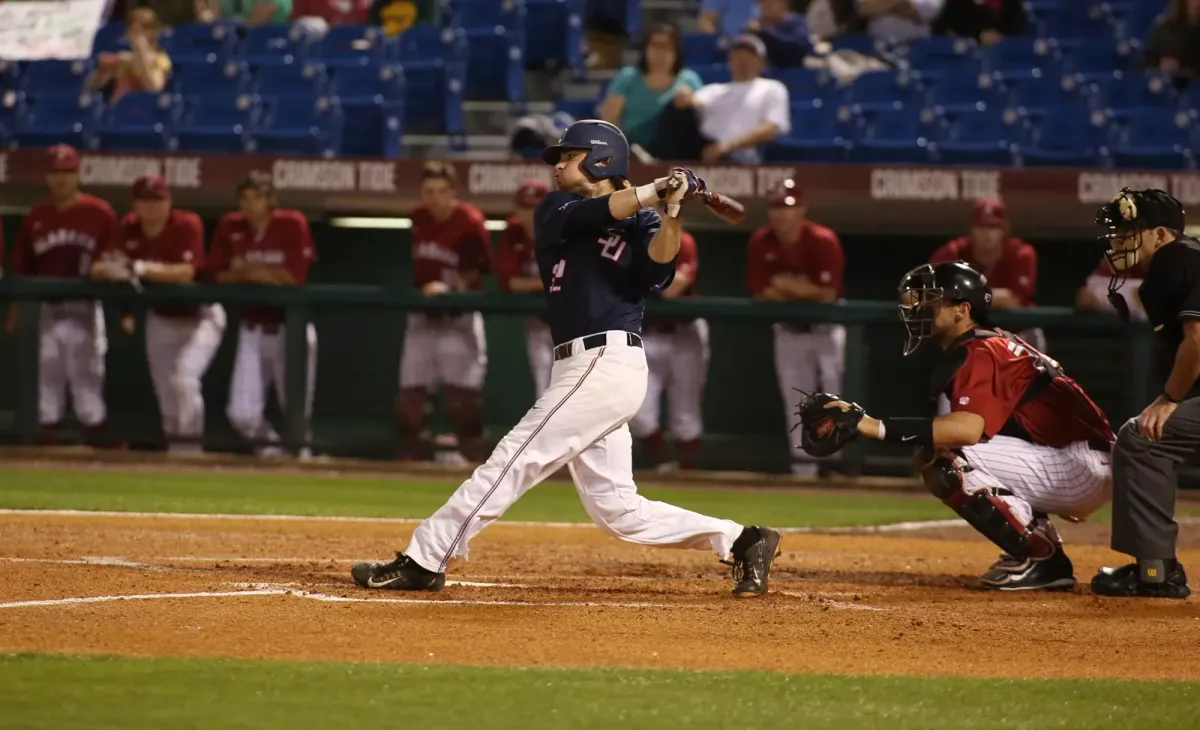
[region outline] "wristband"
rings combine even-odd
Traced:
[[[881,420],[880,434],[883,439],[889,442],[901,442],[915,445],[933,447],[933,419],[927,418],[890,418]]]
[[[1168,402],[1174,404],[1178,404],[1183,401],[1175,399],[1171,396],[1164,390],[1161,394],[1161,397]]]
[[[658,196],[657,190],[655,184],[651,183],[634,188],[635,197],[639,206],[642,208],[652,207],[653,203],[647,205],[643,200],[643,198],[652,200],[656,200]]]

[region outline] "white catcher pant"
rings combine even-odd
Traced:
[[[424,568],[442,573],[453,557],[467,558],[469,540],[494,521],[530,489],[567,464],[588,515],[603,530],[620,539],[639,544],[711,550],[724,560],[744,527],[729,520],[713,518],[661,502],[647,500],[638,493],[632,474],[632,440],[626,424],[643,402],[646,386],[647,368],[644,350],[628,346],[625,332],[607,332],[607,346],[584,351],[580,340],[572,341],[574,355],[554,363],[550,386],[520,422],[503,438],[489,458],[454,492],[449,501],[415,530],[406,553]]]
[[[282,325],[273,333],[265,332],[260,328],[241,325],[226,416],[235,429],[247,440],[261,439],[271,443],[281,442],[280,436],[265,417],[268,389],[274,385],[277,398],[281,406],[286,406],[286,386],[285,329]],[[306,326],[307,356],[305,418],[307,423],[311,421],[317,359],[317,335],[314,325],[310,323]]]
[[[631,431],[636,438],[646,438],[659,430],[662,393],[666,391],[669,416],[669,434],[677,441],[694,441],[703,435],[702,403],[710,356],[708,328],[705,320],[698,319],[682,323],[672,332],[647,331],[643,336],[649,370],[647,393],[641,408],[630,422]]]
[[[99,302],[72,301],[41,304],[39,324],[39,423],[44,426],[59,423],[64,417],[68,386],[76,418],[86,427],[97,426],[106,420],[107,412],[103,391],[105,378],[105,358],[107,350],[106,330],[102,307]]]
[[[1003,498],[1015,515],[1025,524],[1029,524],[1035,511],[1077,519],[1085,518],[1105,504],[1111,495],[1111,454],[1091,449],[1085,442],[1078,442],[1061,449],[1034,444],[1014,437],[996,436],[989,441],[961,449],[974,469],[964,474],[964,488],[969,492],[996,487],[1007,489],[1013,496]]]
[[[203,432],[205,407],[201,389],[201,379],[220,345],[226,325],[226,316],[222,306],[214,304],[201,307],[198,317],[166,317],[152,311],[147,313],[145,339],[148,363],[160,410],[163,430],[168,439],[175,437],[187,439],[189,443],[170,443],[171,451],[196,450]]]

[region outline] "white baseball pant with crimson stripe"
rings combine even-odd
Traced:
[[[572,355],[554,362],[550,385],[519,423],[501,440],[492,454],[454,493],[447,503],[415,530],[406,554],[425,569],[443,573],[452,557],[467,557],[469,540],[501,515],[526,492],[567,464],[587,513],[601,529],[623,540],[639,544],[711,550],[724,560],[744,527],[733,521],[709,517],[662,502],[648,500],[638,493],[632,474],[632,440],[627,424],[641,406],[646,390],[648,368],[643,348],[629,346],[626,332],[608,331],[605,346],[584,351],[581,337],[569,343]]]
[[[1001,496],[1013,513],[1025,525],[1032,521],[1034,511],[1080,519],[1085,518],[1105,504],[1112,494],[1111,452],[1094,450],[1086,442],[1077,442],[1062,448],[1039,445],[1014,437],[996,436],[988,441],[961,449],[967,462],[975,468],[963,474],[964,490],[973,493],[984,489],[999,488],[1008,490],[1013,496]]]
[[[145,339],[149,369],[159,406],[164,433],[170,440],[170,451],[198,451],[204,427],[205,406],[201,388],[201,380],[221,344],[226,325],[226,314],[220,304],[202,306],[195,317],[168,317],[152,311],[147,313]],[[176,437],[187,441],[174,441]]]
[[[68,301],[41,305],[39,321],[39,423],[44,426],[57,424],[64,418],[68,388],[76,418],[86,427],[97,426],[106,420],[107,408],[104,396],[105,360],[107,349],[106,329],[102,304],[90,301]]]

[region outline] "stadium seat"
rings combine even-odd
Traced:
[[[79,94],[82,90],[84,82],[91,73],[94,67],[90,60],[65,61],[61,60],[43,60],[26,63],[20,71],[19,86],[21,90],[33,93],[42,93],[46,92]]]
[[[255,124],[260,108],[255,97],[245,94],[211,94],[184,97],[179,121],[175,133],[178,149],[187,151],[236,153],[244,151],[247,131]]]
[[[766,146],[765,157],[767,162],[843,162],[847,153],[847,125],[839,121],[836,112],[819,101],[805,105],[794,105],[791,110],[791,132],[787,137],[781,138]]]
[[[129,92],[120,97],[102,116],[96,128],[95,140],[99,148],[107,150],[164,150],[169,148],[179,110],[178,98],[168,93],[146,92]]]
[[[160,37],[160,43],[174,63],[181,63],[201,61],[212,61],[223,62],[233,57],[237,49],[237,34],[235,25],[227,21],[216,21],[212,23],[187,23],[165,32]]]
[[[910,43],[903,56],[906,68],[911,71],[948,71],[952,70],[965,73],[969,71],[978,72],[982,70],[982,61],[977,44],[973,40],[949,36],[934,36]]]
[[[1078,98],[1076,94],[1062,88],[1060,79],[1047,77],[1037,71],[1026,73],[1013,72],[1002,76],[999,80],[1008,96],[1008,110],[1012,115],[1035,121],[1043,118],[1049,109],[1061,105],[1066,104]]]
[[[681,47],[684,63],[690,66],[725,63],[727,59],[726,43],[724,38],[717,34],[694,32],[684,33],[681,39]]]
[[[911,106],[919,101],[919,90],[913,78],[907,74],[890,71],[880,71],[860,75],[843,91],[841,105],[848,108],[855,116],[894,109],[901,106]]]
[[[441,28],[427,24],[416,24],[402,33],[397,40],[397,58],[403,67],[406,80],[405,124],[407,130],[455,135],[462,135],[464,131],[462,106],[466,60],[466,41],[461,29]]]
[[[1060,64],[1052,44],[1044,39],[1024,36],[1006,38],[984,49],[982,55],[985,70],[992,73],[1027,72],[1033,69],[1041,69],[1049,76],[1058,77]]]
[[[82,94],[74,92],[57,92],[41,93],[32,92],[21,95],[15,118],[13,139],[21,146],[41,147],[61,143],[82,147],[88,146],[96,123],[103,109],[103,101],[98,94]]]
[[[585,0],[526,0],[526,63],[528,67],[565,67],[578,70],[583,68],[583,23],[585,7]]]
[[[794,102],[807,99],[815,99],[819,98],[826,101],[831,101],[835,90],[834,84],[826,72],[817,70],[798,67],[775,69],[771,75],[787,87],[790,100]]]
[[[301,25],[288,23],[267,23],[247,28],[241,46],[240,58],[253,66],[284,63],[302,62],[306,59],[313,41]]]
[[[920,115],[909,109],[894,109],[873,113],[861,126],[858,137],[848,151],[848,160],[852,162],[875,163],[923,163],[931,161],[929,144],[934,128],[921,120]]]
[[[1105,161],[1109,139],[1109,129],[1102,115],[1093,114],[1084,105],[1070,104],[1050,108],[1038,124],[1031,125],[1026,144],[1020,147],[1019,154],[1024,163],[1033,166],[1081,167],[1097,167]]]
[[[327,68],[377,65],[385,61],[387,53],[387,39],[381,28],[356,24],[331,26],[325,36],[320,39],[310,51],[310,59],[322,62]]]
[[[289,64],[267,65],[258,68],[253,79],[253,91],[264,97],[276,97],[284,95],[295,95],[324,94],[328,88],[328,79],[324,66],[318,63],[308,63],[297,62]]]
[[[340,106],[330,97],[317,95],[290,94],[265,101],[250,134],[252,150],[260,153],[317,155],[331,157],[339,153],[342,140],[343,115]]]
[[[192,96],[200,94],[223,94],[234,95],[245,93],[251,86],[251,78],[245,62],[229,61],[224,63],[211,62],[185,63],[174,65],[172,72],[171,85],[176,92]]]
[[[1063,71],[1065,75],[1074,77],[1076,83],[1083,84],[1094,82],[1105,83],[1114,78],[1119,78],[1123,70],[1129,65],[1129,60],[1110,42],[1104,45],[1085,42],[1063,57]]]
[[[1121,74],[1103,83],[1093,83],[1088,90],[1088,98],[1094,108],[1116,111],[1137,108],[1152,108],[1173,109],[1175,102],[1173,90],[1164,80],[1156,76],[1147,77],[1140,74],[1125,75]]]
[[[344,115],[341,154],[368,156],[397,156],[399,151],[398,139],[393,154],[385,154],[386,143],[401,133],[405,111],[405,79],[402,67],[395,63],[376,67],[349,67],[336,70],[331,86]],[[399,124],[395,131],[389,130],[389,124]]]
[[[1105,39],[1111,43],[1113,36],[1113,28],[1108,17],[1099,4],[1085,0],[1066,0],[1040,18],[1036,24],[1041,36],[1066,39],[1075,38],[1086,38]]]
[[[619,30],[629,37],[636,37],[640,24],[641,4],[640,0],[606,0],[602,2],[592,2],[587,4],[587,18],[589,28],[594,22],[597,26],[615,30]]]
[[[984,107],[994,110],[1004,109],[1004,91],[990,75],[977,73],[969,69],[962,71],[953,71],[930,78],[918,76],[918,81],[926,94],[924,101],[927,109],[939,116],[973,111]]]
[[[465,96],[472,99],[506,100],[512,102],[521,101],[524,97],[524,40],[523,35],[502,25],[464,27],[467,42],[468,56],[466,71]]]
[[[598,114],[597,110],[600,100],[596,99],[565,99],[555,102],[555,111],[565,113],[576,119],[584,119],[597,118]]]
[[[871,35],[864,33],[850,33],[836,36],[830,40],[833,50],[849,50],[856,51],[865,55],[876,55],[879,49],[880,44]]]
[[[1020,136],[1017,128],[1005,123],[1002,115],[992,108],[985,107],[974,111],[961,110],[944,117],[945,125],[939,138],[934,146],[934,156],[940,163],[966,165],[1011,165],[1013,161],[1013,146]]]
[[[128,40],[125,36],[125,22],[109,22],[98,29],[93,40],[93,57],[101,53],[113,53],[130,50]]]
[[[1197,141],[1189,116],[1172,110],[1139,109],[1118,114],[1116,120],[1118,131],[1111,155],[1115,166],[1154,169],[1185,169],[1193,166],[1194,158],[1191,150]]]
[[[731,73],[727,63],[723,62],[722,63],[701,65],[691,65],[690,68],[697,73],[703,84],[723,83],[727,83],[731,81]]]
[[[19,90],[20,82],[20,70],[18,62],[0,60],[0,93]]]

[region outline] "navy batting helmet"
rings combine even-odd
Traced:
[[[577,121],[567,128],[557,144],[547,147],[541,157],[547,164],[556,165],[567,150],[582,150],[588,153],[581,166],[588,176],[596,180],[620,177],[627,178],[629,173],[630,148],[627,139],[618,127],[606,121],[590,119]]]
[[[989,312],[993,296],[992,290],[985,276],[962,260],[935,264],[924,264],[909,271],[902,280],[899,289],[902,301],[898,311],[908,333],[904,354],[909,355],[917,349],[922,341],[934,335],[933,326],[937,306],[943,302],[953,304],[968,302],[971,306],[971,318],[982,327],[993,327]]]

